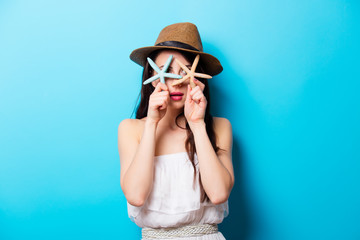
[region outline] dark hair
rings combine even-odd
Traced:
[[[207,107],[206,107],[204,120],[206,125],[206,131],[212,145],[213,149],[217,152],[221,150],[216,144],[216,137],[213,124],[213,119],[210,113],[210,96],[208,84],[208,80],[199,78],[197,79],[206,85],[205,86],[203,93],[207,101]],[[147,116],[149,100],[150,96],[155,88],[150,84],[142,85],[141,91],[138,97],[138,100],[140,96],[140,102],[136,110],[136,119],[140,119]],[[186,128],[182,128],[182,127],[178,125],[178,121],[179,117],[184,116],[184,111],[177,116],[175,121],[177,126],[187,131],[187,138],[185,142],[185,146],[190,160],[194,168],[194,181],[196,174],[196,169],[194,161],[194,154],[196,151],[195,143],[193,134],[187,121],[186,124]],[[153,71],[147,61],[143,71],[142,78],[142,82],[152,76]],[[201,193],[201,202],[209,199],[203,188],[201,181],[200,174],[199,177]],[[184,57],[191,63],[194,59],[196,55],[188,52],[181,52]],[[148,57],[155,61],[156,57],[157,57],[161,50],[158,50],[151,53]],[[195,72],[204,73],[203,66],[200,60]]]

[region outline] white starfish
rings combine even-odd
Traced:
[[[157,72],[157,75],[153,76],[148,79],[143,83],[144,85],[156,80],[159,78],[162,83],[165,83],[165,78],[174,78],[178,79],[182,77],[181,75],[174,74],[170,73],[166,73],[167,70],[170,64],[173,57],[174,56],[170,55],[162,69],[161,69],[148,57],[147,59],[152,68]]]

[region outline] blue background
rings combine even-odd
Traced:
[[[129,54],[135,48],[153,45],[161,28],[173,23],[189,21],[198,25],[205,51],[217,56],[224,66],[224,72],[210,80],[214,115],[228,118],[233,126],[234,144],[233,159],[237,180],[230,198],[230,215],[219,227],[227,239],[266,240],[360,239],[360,121],[359,0],[300,0],[196,1],[19,1],[1,0],[0,5],[0,239],[140,239],[140,230],[127,216],[126,201],[119,184],[120,166],[117,145],[117,126],[123,118],[130,118],[140,89],[141,67],[129,60]]]

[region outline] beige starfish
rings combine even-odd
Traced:
[[[175,80],[172,84],[172,86],[174,86],[182,83],[190,77],[190,87],[192,88],[196,87],[196,84],[194,82],[194,78],[197,77],[209,79],[213,77],[207,74],[197,73],[196,74],[195,70],[198,64],[200,57],[200,55],[197,55],[192,65],[191,70],[188,69],[182,62],[175,58],[175,60],[187,74],[182,78],[178,80]]]

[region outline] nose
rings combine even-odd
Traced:
[[[180,88],[182,85],[182,83],[181,83],[177,85],[173,85],[175,86],[171,85],[177,80],[179,79],[173,78],[167,78],[166,81],[168,85],[174,88]]]
[[[182,87],[182,83],[176,85],[173,87],[177,88],[181,88]]]

